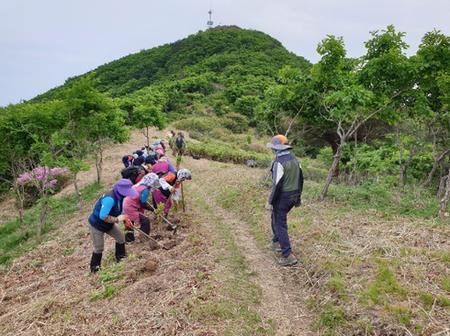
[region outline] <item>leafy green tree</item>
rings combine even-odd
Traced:
[[[139,95],[135,95],[135,103],[133,115],[134,115],[134,121],[133,126],[141,130],[147,140],[147,146],[150,146],[150,133],[149,129],[152,127],[157,127],[158,129],[162,129],[166,127],[166,120],[165,115],[161,112],[162,106],[165,101],[165,96],[158,91],[150,89],[143,90]]]
[[[72,160],[66,161],[74,175],[74,184],[77,194],[80,196],[77,185],[77,172],[88,169],[84,161],[89,154],[93,153],[95,157],[97,176],[97,182],[101,183],[103,152],[104,147],[108,141],[119,143],[123,143],[129,139],[129,132],[125,124],[123,113],[112,99],[99,92],[94,86],[98,80],[94,80],[94,73],[74,82],[71,88],[62,93],[62,98],[64,99],[65,107],[69,113],[70,117],[73,121],[73,133],[68,141],[72,142],[72,152],[68,153]]]
[[[433,138],[433,150],[432,155],[434,164],[425,182],[418,187],[422,189],[429,185],[439,164],[450,152],[450,144],[445,141],[450,131],[449,123],[448,98],[448,91],[446,90],[445,79],[448,75],[448,69],[450,69],[450,37],[443,35],[440,31],[434,30],[425,34],[419,47],[416,60],[419,65],[419,77],[416,84],[418,91],[422,92],[421,108],[429,113],[431,116],[429,124],[430,131]],[[442,141],[437,140],[442,138]]]
[[[291,115],[297,111],[302,119],[313,125],[330,127],[332,124],[339,140],[329,172],[320,194],[321,200],[325,197],[337,166],[344,146],[355,134],[360,127],[375,116],[387,122],[397,122],[395,109],[399,104],[396,98],[411,88],[414,82],[414,67],[404,53],[404,49],[408,47],[402,40],[404,33],[396,33],[393,26],[389,26],[380,34],[377,30],[371,33],[373,38],[366,43],[367,53],[359,59],[348,59],[346,55],[343,39],[330,36],[321,41],[317,49],[318,53],[322,56],[320,61],[313,66],[310,73],[304,75],[299,71],[286,68],[281,75],[286,87],[278,87],[269,89],[270,104],[271,108],[277,111],[289,111]]]

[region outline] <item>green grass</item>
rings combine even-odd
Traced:
[[[25,237],[21,234],[19,218],[17,217],[13,220],[5,223],[0,229],[0,264],[8,263],[10,259],[18,257],[27,250],[32,249],[41,244],[34,239],[30,239],[36,235],[36,224],[40,215],[41,206],[38,205],[24,214],[24,223],[26,231]],[[46,223],[41,232],[42,236],[42,241],[46,241],[46,234],[63,223],[69,220],[79,210],[76,203],[76,194],[58,199],[52,199],[52,208],[47,213]],[[97,184],[92,184],[84,188],[80,191],[85,202],[91,202],[97,198],[102,192],[102,187]]]
[[[202,321],[208,325],[219,319],[228,321],[224,335],[275,335],[275,322],[271,320],[263,320],[262,316],[256,311],[256,305],[261,301],[262,290],[253,280],[255,273],[249,270],[247,262],[241,248],[235,243],[233,235],[233,224],[227,224],[219,219],[201,198],[197,196],[199,205],[215,225],[218,237],[215,241],[224,242],[219,248],[224,248],[223,254],[219,255],[214,259],[216,263],[226,264],[227,272],[221,273],[217,279],[213,279],[209,282],[204,280],[207,286],[194,297],[185,301],[185,308],[193,318]],[[208,293],[218,281],[221,285],[216,288],[218,294],[211,297]],[[202,274],[196,274],[197,281],[203,279]],[[189,240],[196,239],[195,235],[191,235]],[[204,301],[205,296],[210,298]]]
[[[422,191],[420,197],[418,190],[412,187],[407,189],[403,189],[392,187],[391,185],[370,180],[365,182],[361,186],[352,187],[340,184],[338,185],[331,185],[328,191],[328,197],[333,200],[343,202],[352,209],[363,209],[361,210],[373,209],[384,214],[392,216],[414,216],[427,218],[436,217],[439,210],[438,201],[436,201],[435,195],[430,194],[427,190]],[[316,187],[312,192],[317,195],[321,192]]]

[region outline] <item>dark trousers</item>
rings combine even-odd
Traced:
[[[274,242],[279,242],[282,252],[283,257],[287,258],[292,252],[288,233],[287,220],[287,216],[288,212],[293,208],[298,201],[298,195],[293,197],[281,197],[273,202],[273,208],[271,216],[271,221],[272,229],[274,236],[272,240]]]

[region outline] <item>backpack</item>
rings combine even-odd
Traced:
[[[247,166],[250,167],[255,167],[255,165],[256,165],[254,160],[247,160]]]
[[[129,166],[121,171],[121,174],[122,178],[131,180],[132,184],[136,184],[136,180],[140,181],[145,174],[145,170],[144,167],[140,166]]]

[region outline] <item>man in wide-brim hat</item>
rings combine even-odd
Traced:
[[[291,266],[297,264],[297,260],[292,252],[288,233],[287,220],[287,213],[295,206],[297,207],[301,205],[301,196],[303,185],[303,177],[301,165],[297,158],[288,151],[293,148],[288,143],[288,139],[282,135],[277,135],[273,137],[271,142],[266,144],[266,148],[271,148],[276,156],[272,169],[272,173],[273,183],[271,193],[265,207],[267,210],[272,211],[271,216],[271,222],[273,234],[272,242],[269,247],[274,251],[283,253],[281,257],[278,261],[278,265],[283,266]]]

